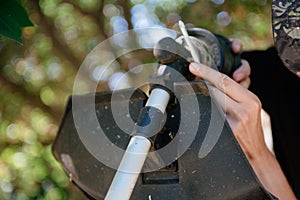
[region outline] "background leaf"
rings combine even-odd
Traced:
[[[28,16],[24,8],[15,0],[0,0],[0,34],[17,41],[17,42],[22,43],[22,28],[27,26],[31,26],[33,25]]]

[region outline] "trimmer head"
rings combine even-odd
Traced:
[[[199,127],[194,139],[184,154],[172,163],[163,168],[153,171],[145,172],[141,173],[132,194],[131,198],[136,200],[145,199],[183,200],[198,199],[208,200],[215,199],[272,199],[272,196],[262,187],[247,160],[243,152],[234,137],[227,123],[222,124],[223,127],[221,135],[217,143],[210,153],[204,158],[199,158],[199,151],[205,137],[211,118],[211,114],[212,102],[204,83],[200,81],[196,81],[192,83],[199,105],[200,110]],[[107,166],[97,159],[86,147],[81,140],[76,126],[74,123],[72,111],[72,101],[70,100],[67,107],[64,118],[53,146],[53,151],[56,158],[61,164],[73,183],[74,183],[91,198],[103,200],[110,185],[116,170]],[[80,112],[84,115],[83,124],[89,126],[89,122],[92,114],[87,111],[89,107],[94,106],[96,111],[99,123],[106,137],[111,141],[111,145],[114,145],[124,150],[129,140],[130,136],[120,129],[117,125],[113,117],[111,104],[127,104],[129,101],[122,97],[132,94],[130,98],[129,112],[125,116],[131,116],[133,120],[136,120],[140,109],[144,106],[147,97],[140,89],[128,89],[118,91],[114,98],[115,102],[111,102],[112,93],[108,92],[97,93],[95,96],[95,105],[91,105],[85,104],[85,99],[89,97],[89,94],[75,97],[78,101],[82,103],[75,112]],[[157,137],[154,145],[157,149],[162,148],[167,145],[173,137],[181,137],[178,141],[184,141],[190,124],[181,124],[187,129],[186,133],[183,132],[177,133],[181,119],[192,117],[193,108],[181,111],[179,105],[173,106],[168,108],[167,120],[164,127]],[[187,100],[195,95],[185,91],[185,85],[178,84],[174,89],[182,94],[179,98],[182,100]],[[88,135],[99,134],[96,131],[98,127],[89,127],[90,132],[85,133]],[[214,124],[223,123],[221,114],[215,119]],[[180,142],[177,147],[174,152],[181,148]],[[94,143],[100,143],[97,139]],[[110,159],[115,159],[112,155]],[[151,158],[146,158],[152,162]],[[102,147],[94,147],[101,149]]]

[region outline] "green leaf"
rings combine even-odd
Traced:
[[[15,0],[0,0],[0,34],[17,41],[17,42],[22,43],[22,28],[27,26],[31,26],[33,25],[28,16],[24,8]]]

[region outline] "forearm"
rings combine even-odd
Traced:
[[[271,152],[268,150],[264,150],[260,155],[249,160],[254,170],[262,184],[267,190],[281,200],[292,200],[296,199],[296,198],[283,172],[278,162]]]

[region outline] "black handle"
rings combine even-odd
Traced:
[[[222,56],[220,57],[222,58],[221,65],[219,71],[230,76],[232,76],[233,72],[239,67],[240,67],[242,63],[241,61],[241,57],[239,53],[237,54],[233,52],[232,47],[232,42],[225,37],[217,34],[215,34],[219,42]]]

